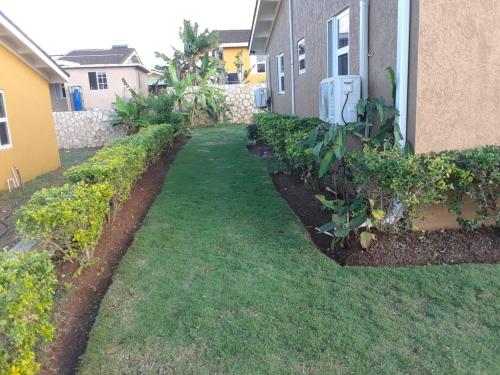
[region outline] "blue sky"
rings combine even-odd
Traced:
[[[38,44],[50,54],[62,54],[72,49],[87,48],[108,48],[115,40],[126,40],[130,46],[137,49],[143,61],[149,68],[156,63],[154,51],[171,52],[170,46],[179,46],[178,32],[184,18],[197,21],[202,29],[250,29],[256,0],[121,0],[83,0],[79,1],[57,0],[0,0],[0,9],[30,36]]]

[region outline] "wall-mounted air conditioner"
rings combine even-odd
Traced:
[[[360,76],[340,76],[323,80],[320,85],[320,101],[319,116],[322,121],[330,123],[343,125],[357,121],[357,111],[356,107],[361,97],[361,80]]]
[[[262,109],[263,108],[267,108],[268,106],[269,93],[267,88],[263,87],[259,87],[254,90],[255,100],[255,104],[256,108]]]

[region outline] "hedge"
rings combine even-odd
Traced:
[[[431,204],[448,204],[449,210],[458,214],[458,221],[466,229],[472,229],[489,222],[493,222],[500,226],[500,209],[497,204],[500,199],[500,146],[488,146],[462,151],[451,151],[419,155],[403,152],[397,148],[384,150],[380,148],[366,146],[361,150],[351,152],[345,159],[345,173],[352,190],[360,201],[365,201],[368,216],[376,210],[376,217],[383,215],[377,225],[383,229],[395,229],[385,215],[399,216],[405,220],[398,223],[409,224],[421,207]],[[304,149],[312,131],[322,122],[317,119],[305,119],[273,113],[261,113],[254,116],[255,128],[249,129],[249,133],[255,142],[260,140],[272,146],[277,157],[284,165],[285,169],[303,175],[308,171],[309,175],[317,174],[320,162]],[[477,216],[471,220],[466,220],[462,217],[461,206],[465,198],[478,202]],[[335,185],[329,190],[338,190]]]
[[[94,248],[100,236],[103,225],[110,211],[110,200],[114,194],[112,187],[107,183],[89,184],[80,182],[76,184],[67,184],[61,187],[40,190],[33,195],[29,202],[18,211],[17,229],[22,236],[28,238],[37,238],[57,246],[67,258],[78,258],[83,262],[89,261],[92,257]]]
[[[31,252],[14,256],[4,251],[0,253],[0,374],[13,374],[33,375],[38,372],[40,366],[36,363],[35,350],[39,345],[52,339],[54,334],[54,327],[51,322],[51,318],[56,279],[52,262],[48,253],[44,252]]]
[[[100,151],[93,157],[81,165],[72,168],[65,172],[65,177],[72,183],[84,182],[88,184],[92,184],[106,182],[111,186],[114,192],[113,205],[117,207],[126,201],[128,198],[134,182],[138,180],[143,173],[149,163],[155,161],[166,148],[170,147],[174,139],[174,134],[172,126],[168,125],[155,125],[143,129],[137,134],[117,141]]]
[[[303,141],[308,138],[311,131],[316,127],[321,124],[321,120],[313,118],[301,118],[293,116],[282,115],[270,112],[255,114],[254,119],[256,129],[252,131],[255,137],[273,147],[274,152],[277,158],[284,166],[287,170],[299,172],[303,175],[310,172],[315,165],[315,161],[312,155],[306,153],[302,145]]]
[[[82,263],[86,263],[92,258],[94,249],[100,236],[103,225],[109,215],[112,206],[116,208],[128,198],[134,182],[139,179],[149,163],[157,159],[164,150],[171,146],[174,140],[174,133],[171,125],[155,125],[143,129],[135,135],[124,138],[101,150],[93,157],[81,165],[69,169],[65,174],[70,183],[63,186],[42,190],[34,194],[28,203],[18,211],[17,229],[24,237],[41,239],[56,246],[66,257],[79,259]]]

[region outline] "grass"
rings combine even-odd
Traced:
[[[32,194],[43,188],[62,185],[65,182],[63,174],[65,170],[73,166],[81,163],[96,153],[98,149],[76,149],[74,150],[60,150],[61,167],[57,171],[50,172],[24,184],[22,190],[17,190],[11,193],[4,191],[0,191],[0,250],[11,244],[15,240],[16,236],[14,228],[16,219],[14,211],[28,201]]]
[[[116,374],[495,374],[500,367],[499,339],[500,271],[498,266],[480,265],[408,268],[342,268],[321,254],[310,241],[306,232],[287,205],[276,192],[268,175],[268,162],[254,158],[246,152],[243,128],[197,130],[193,139],[178,156],[167,177],[167,182],[114,276],[114,281],[102,303],[80,371],[81,375]]]

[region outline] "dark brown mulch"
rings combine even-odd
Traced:
[[[58,264],[57,270],[61,285],[66,282],[73,284],[71,289],[57,313],[59,322],[56,339],[44,354],[46,359],[45,363],[40,374],[54,374],[63,375],[76,373],[79,362],[79,358],[85,351],[90,331],[94,323],[101,301],[112,281],[112,276],[120,261],[133,239],[135,234],[156,197],[161,191],[167,172],[177,153],[188,141],[188,137],[178,137],[172,149],[163,155],[159,161],[149,167],[140,180],[135,183],[129,199],[118,212],[113,221],[105,226],[94,255],[99,258],[99,263],[84,270],[82,274],[76,278],[72,276],[78,267],[74,264],[68,263]]]
[[[257,144],[255,145],[248,145],[247,148],[250,153],[256,157],[268,159],[274,157],[274,153],[273,148],[269,146],[264,144]]]
[[[272,175],[273,182],[280,193],[294,211],[310,234],[312,240],[321,251],[342,265],[353,266],[410,266],[479,263],[500,263],[500,228],[482,228],[472,232],[467,232],[460,230],[447,230],[432,232],[402,232],[397,234],[377,233],[377,240],[368,251],[364,250],[356,239],[350,239],[344,248],[338,248],[334,251],[330,251],[331,237],[317,233],[316,228],[330,221],[330,216],[315,199],[314,194],[296,177],[279,173]]]

